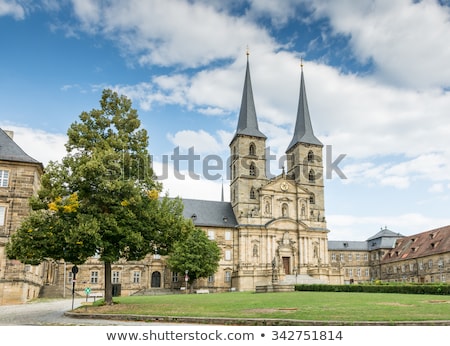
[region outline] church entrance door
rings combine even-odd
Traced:
[[[152,273],[151,282],[151,287],[154,288],[159,288],[161,284],[161,276],[160,272],[156,272],[158,271]]]
[[[289,275],[290,273],[290,257],[282,257],[283,267],[286,275]]]

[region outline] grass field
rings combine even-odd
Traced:
[[[187,294],[156,296],[141,296],[115,297],[113,306],[95,306],[85,307],[79,312],[146,315],[154,316],[248,318],[285,319],[327,321],[425,321],[450,320],[450,296],[402,294],[325,292],[299,292],[271,293],[233,292],[231,293],[203,294]]]

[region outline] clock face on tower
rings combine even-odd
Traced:
[[[288,183],[286,182],[282,182],[280,186],[281,190],[283,191],[287,191],[288,189]]]

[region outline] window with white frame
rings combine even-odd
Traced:
[[[6,207],[4,206],[0,206],[0,226],[4,226],[5,225],[6,213]]]
[[[215,236],[214,231],[210,230],[209,229],[207,233],[208,235],[208,239],[210,240],[214,240],[215,238]]]
[[[336,253],[332,253],[331,258],[332,261],[336,261]]]
[[[73,282],[73,273],[70,271],[68,271],[67,279],[67,283],[70,284],[74,283]]]
[[[99,272],[97,271],[91,271],[90,282],[90,283],[95,284],[99,283],[98,282],[99,276]]]
[[[120,282],[120,272],[118,271],[113,271],[112,274],[112,283],[116,284]]]
[[[348,254],[348,261],[352,261],[353,257],[353,255],[352,254]]]
[[[215,279],[214,275],[212,275],[208,277],[208,283],[212,283],[216,280]]]
[[[366,268],[365,271],[365,276],[368,277],[369,275],[369,269]]]
[[[227,241],[231,240],[231,231],[226,231],[225,234],[225,240]]]
[[[8,187],[9,181],[9,171],[7,170],[0,170],[0,187]]]
[[[225,276],[224,278],[225,282],[230,282],[231,280],[231,271],[225,271]]]
[[[352,277],[353,276],[353,272],[352,268],[348,268],[347,271],[347,276]]]
[[[133,283],[140,283],[141,273],[140,271],[134,271],[133,274]]]
[[[230,261],[231,259],[231,250],[225,250],[225,260]]]
[[[177,272],[173,272],[172,275],[172,282],[178,282],[179,278],[178,274]]]

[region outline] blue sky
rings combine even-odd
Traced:
[[[169,195],[214,200],[221,199],[222,179],[210,180],[203,174],[202,163],[213,155],[221,158],[225,166],[229,152],[228,145],[236,128],[244,78],[247,46],[249,50],[253,89],[260,129],[268,137],[267,144],[278,159],[282,157],[292,136],[296,113],[300,75],[300,59],[304,59],[304,71],[310,112],[315,133],[324,144],[332,148],[331,161],[345,154],[338,166],[348,179],[342,179],[335,173],[325,181],[326,214],[330,231],[329,239],[350,240],[365,240],[384,227],[408,235],[450,224],[450,64],[450,1],[362,0],[278,0],[223,1],[219,0],[131,0],[127,1],[53,0],[0,0],[0,101],[0,128],[14,130],[16,142],[30,155],[45,164],[50,160],[59,160],[64,154],[65,132],[81,113],[98,107],[102,89],[111,88],[131,98],[150,137],[150,149],[156,174],[170,173],[162,181]],[[200,157],[193,170],[200,179],[190,179],[187,164],[179,167],[186,180],[175,179],[170,157],[177,146],[181,154],[186,154],[191,146]],[[224,169],[210,173],[222,175],[226,201],[229,193]],[[270,169],[273,175],[282,171],[277,161],[272,161]],[[169,159],[167,169],[163,168],[165,156]]]

